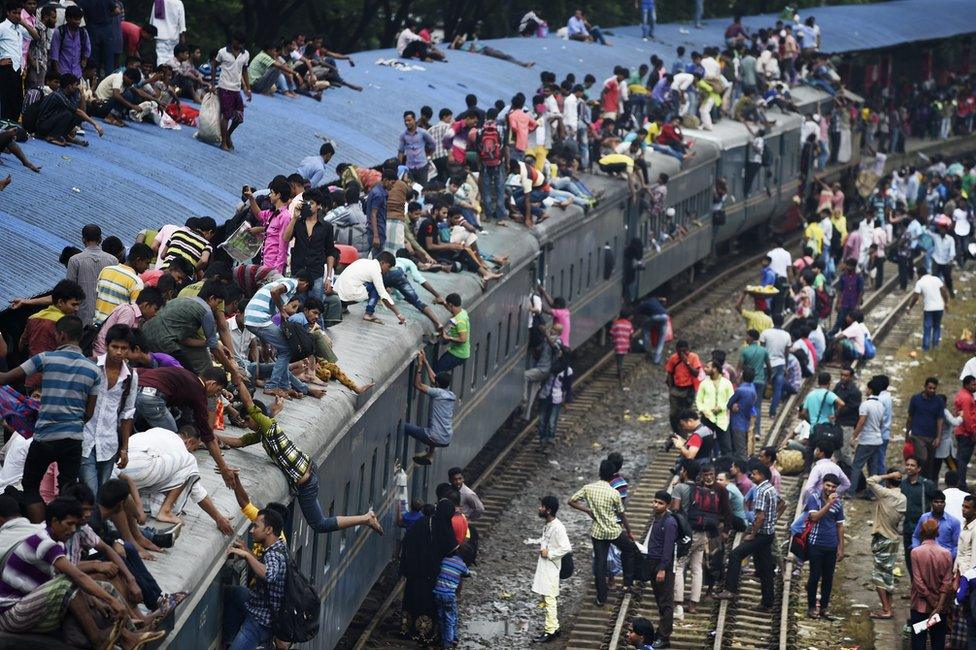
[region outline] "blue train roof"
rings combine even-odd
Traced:
[[[342,73],[365,88],[361,94],[345,88],[327,92],[323,101],[256,96],[246,111],[245,122],[235,135],[237,151],[229,154],[193,139],[193,128],[172,132],[147,124],[132,124],[124,129],[107,126],[105,138],[99,138],[88,128],[89,148],[61,148],[33,141],[23,146],[28,155],[45,169],[36,176],[8,157],[0,173],[12,173],[15,182],[0,195],[0,305],[17,295],[40,293],[64,276],[55,261],[64,245],[80,245],[80,230],[85,223],[100,223],[106,235],[116,235],[129,243],[142,228],[182,222],[191,215],[210,215],[221,221],[232,213],[242,184],[261,185],[277,174],[293,172],[302,158],[317,152],[321,135],[336,142],[337,154],[333,161],[376,164],[395,151],[403,109],[430,105],[436,113],[444,105],[460,111],[466,93],[477,93],[483,105],[512,95],[515,89],[536,89],[539,69],[553,70],[558,75],[592,73],[602,80],[618,64],[636,65],[655,53],[669,61],[677,44],[720,43],[727,19],[715,19],[700,31],[684,25],[658,25],[659,42],[642,42],[638,26],[613,29],[612,48],[557,39],[507,38],[483,42],[519,59],[538,64],[530,70],[502,60],[463,51],[448,51],[449,62],[417,64],[422,70],[401,71],[375,62],[396,57],[393,50],[354,53],[355,68],[340,62]],[[908,41],[927,40],[976,31],[976,4],[970,0],[908,0],[872,5],[820,8],[812,12],[823,26],[825,50],[836,51],[877,48]],[[747,26],[770,23],[768,17],[746,19]]]

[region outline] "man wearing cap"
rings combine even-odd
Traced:
[[[651,646],[644,645],[635,647],[669,648],[673,624],[674,606],[673,608],[675,575],[673,562],[677,537],[679,533],[676,519],[670,514],[669,507],[672,497],[667,491],[656,491],[652,504],[654,509],[654,518],[645,541],[647,552],[644,575],[650,581],[659,613],[659,625],[657,638]]]
[[[940,215],[935,220],[937,231],[932,233],[933,245],[931,253],[934,268],[932,274],[942,278],[948,291],[950,298],[954,298],[954,294],[951,270],[956,254],[954,237],[949,231],[953,221],[945,215]]]

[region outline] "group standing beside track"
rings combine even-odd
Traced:
[[[144,561],[176,543],[188,497],[201,507],[225,536],[234,530],[203,489],[194,450],[204,445],[252,525],[252,548],[235,540],[229,552],[247,563],[253,582],[228,594],[223,639],[236,650],[307,634],[288,625],[297,577],[282,536],[284,505],[251,503],[226,449],[259,443],[286,480],[309,526],[318,534],[362,525],[384,533],[374,512],[326,517],[322,510],[316,466],[274,418],[292,400],[321,397],[333,379],[358,396],[376,377],[354,379],[342,372],[328,331],[354,303],[365,302],[362,327],[390,326],[374,313],[380,301],[404,324],[391,288],[432,322],[445,352],[431,363],[419,353],[414,386],[430,400],[429,419],[405,429],[427,449],[412,460],[421,465],[452,441],[457,396],[450,390],[452,373],[470,358],[472,324],[457,292],[440,296],[421,273],[473,273],[486,285],[499,277],[508,259],[489,252],[490,228],[539,224],[554,207],[591,208],[598,200],[577,173],[592,168],[625,176],[643,207],[674,219],[665,206],[668,177],[662,174],[652,192],[646,149],[682,158],[692,154],[680,128],[689,112],[709,128],[714,115],[732,115],[751,126],[768,122],[755,98],[756,85],[770,105],[786,106],[786,83],[799,79],[833,94],[838,88],[827,58],[819,55],[811,29],[799,74],[772,66],[790,42],[775,28],[742,38],[723,55],[716,46],[668,68],[655,56],[647,70],[618,67],[604,83],[542,71],[540,88],[483,109],[473,93],[460,108],[405,110],[396,154],[375,168],[345,161],[326,173],[336,148],[328,142],[261,190],[244,185],[239,209],[222,224],[205,215],[146,229],[128,246],[93,223],[81,231],[83,248],[63,251],[66,278],[41,297],[15,300],[14,307],[42,307],[31,315],[16,348],[25,361],[0,375],[5,388],[1,404],[9,433],[2,475],[9,494],[0,498],[0,633],[73,631],[98,648],[118,641],[127,650],[162,638],[158,629],[188,595],[163,593]],[[623,510],[626,486],[612,457],[600,468],[600,480],[575,493],[569,503],[592,515],[598,599],[606,595],[604,567],[619,564],[625,587],[637,579],[674,580],[674,589],[659,589],[662,615],[655,647],[666,647],[671,597],[678,617],[701,599],[706,556],[724,531],[749,527],[753,538],[736,553],[754,553],[764,581],[772,576],[770,529],[780,512],[775,449],[764,450],[749,471],[757,486],[749,490],[745,459],[721,460],[723,454],[752,455],[752,416],[770,387],[770,416],[803,374],[832,354],[850,361],[865,356],[870,342],[858,311],[866,276],[879,275],[890,227],[915,232],[905,216],[918,202],[947,213],[955,225],[971,222],[970,194],[976,174],[969,161],[919,180],[920,171],[883,181],[868,202],[877,225],[846,221],[836,245],[823,219],[811,219],[806,254],[795,263],[782,247],[769,253],[776,298],[742,315],[756,326],[750,367],[731,368],[719,352],[705,366],[687,343],[666,360],[682,482],[659,500],[674,516],[656,527],[640,551]],[[84,10],[66,10],[67,27],[59,28],[49,7],[24,16],[22,3],[9,0],[0,32],[0,114],[55,144],[81,144],[81,120],[97,126],[83,108],[85,86],[110,123],[153,117],[161,101],[202,87],[173,88],[173,65],[198,82],[184,45],[168,51],[179,63],[145,67],[134,54],[119,72],[101,56],[90,75],[75,71],[85,43],[105,45],[79,26]],[[452,471],[451,482],[437,487],[437,503],[402,509],[405,634],[453,645],[460,587],[477,550],[474,497]],[[306,52],[288,60],[270,45],[252,63],[239,38],[214,54],[212,74],[220,73],[221,146],[233,148],[231,134],[243,119],[242,87],[249,95],[248,75],[316,92],[314,64],[336,55],[298,34],[280,50]],[[572,319],[564,298],[541,289],[531,323],[533,366],[525,375],[526,412],[540,395],[543,441],[557,437],[559,406],[573,394],[568,345]],[[538,513],[546,522],[539,553],[538,591],[547,601],[543,642],[559,634],[556,597],[570,548],[556,518],[559,500],[545,497]],[[951,268],[966,246],[921,224],[905,249],[907,283],[917,248],[952,293]],[[37,51],[23,33],[43,45],[39,29],[78,44],[58,49],[57,76],[45,74],[22,115],[16,72],[26,62],[54,62],[52,49]],[[636,314],[660,358],[668,330],[664,303],[645,299],[619,319],[620,355],[630,318]],[[841,254],[846,267],[837,301],[840,327],[828,337],[819,321],[833,264]],[[763,51],[768,68],[761,77],[735,76],[733,58],[747,59],[746,42]],[[939,345],[939,323],[928,280],[921,286],[930,345]],[[32,166],[11,127],[0,134],[0,147]],[[754,176],[764,164],[762,126],[757,129],[747,170]],[[801,330],[782,330],[783,311],[793,304],[804,317]],[[941,437],[927,442],[920,428],[917,451],[939,459]],[[843,219],[844,200],[833,191],[827,223]],[[732,566],[720,598],[735,593],[738,566]],[[227,423],[249,431],[238,437],[215,433]],[[179,3],[167,0],[153,10],[160,20]],[[829,540],[828,517],[817,517],[819,538]],[[418,283],[447,317],[418,297]],[[655,239],[681,235],[672,222]],[[91,29],[111,18],[88,12]],[[685,565],[691,577],[689,600],[683,600]],[[647,578],[641,552],[657,570]],[[819,572],[829,583],[826,552]],[[148,511],[161,529],[145,527]],[[107,3],[78,2],[98,10]],[[252,397],[263,387],[266,403]]]

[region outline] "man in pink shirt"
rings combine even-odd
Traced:
[[[528,135],[530,131],[534,131],[537,127],[537,121],[524,111],[524,96],[518,94],[512,99],[510,111],[508,115],[508,125],[514,137],[515,150],[512,154],[512,159],[519,161],[524,160],[524,156],[528,146]]]
[[[144,287],[136,299],[135,304],[125,303],[118,305],[104,321],[92,346],[92,351],[94,358],[106,353],[105,337],[108,331],[113,325],[123,324],[135,329],[141,328],[142,324],[153,317],[163,305],[164,301],[162,293],[155,287]]]
[[[260,210],[250,187],[246,187],[243,194],[244,198],[249,201],[251,214],[263,225],[254,230],[264,230],[263,265],[283,274],[286,266],[288,252],[288,248],[282,237],[284,231],[291,220],[292,215],[288,209],[288,204],[291,198],[291,188],[286,179],[280,177],[273,180],[269,186],[269,195],[273,208],[268,210]]]

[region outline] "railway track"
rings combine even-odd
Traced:
[[[489,536],[494,525],[513,499],[546,461],[547,457],[534,442],[538,419],[532,418],[470,485],[478,492],[486,511],[476,523],[481,537]],[[749,256],[729,268],[716,272],[713,278],[671,304],[669,309],[676,331],[686,324],[697,321],[711,309],[728,305],[753,277],[764,252]],[[610,391],[618,388],[613,350],[604,355],[574,381],[575,400],[563,408],[560,421],[562,431],[581,430],[575,425],[586,419],[590,411]],[[389,618],[402,593],[403,584],[401,580],[383,593],[382,602],[375,604],[365,603],[364,610],[371,610],[358,638],[347,646],[354,649],[402,647],[406,644],[397,634],[398,627]],[[639,491],[628,499],[628,511],[638,513],[642,521],[650,516],[649,499],[644,513]],[[677,453],[666,454],[662,452],[648,465],[655,468],[662,467],[667,474]],[[628,373],[642,362],[640,354],[627,355],[623,372]],[[604,629],[608,627],[606,618],[611,608],[619,609],[619,598],[613,597],[602,612]],[[571,445],[575,436],[561,434],[561,441]],[[586,626],[582,617],[573,629],[585,630]],[[581,611],[583,618],[592,618]]]
[[[695,613],[684,612],[683,620],[676,620],[671,642],[672,648],[694,650],[705,648],[743,650],[762,648],[788,648],[789,639],[795,638],[795,618],[791,614],[791,599],[799,587],[792,582],[792,561],[777,569],[774,612],[760,611],[760,586],[750,570],[743,572],[737,599],[733,601],[702,601]],[[584,606],[576,616],[567,647],[574,649],[615,649],[622,646],[628,620],[638,615],[657,621],[656,603],[648,584],[634,595],[618,595],[607,602],[610,609],[596,607],[591,593],[584,600]],[[627,503],[628,515],[632,528],[646,534],[652,515],[651,502],[655,491],[668,488],[672,480],[671,469],[677,453],[659,455],[638,478]],[[880,350],[885,336],[900,316],[911,294],[891,291],[898,282],[892,274],[879,290],[872,293],[865,302],[866,323]],[[765,446],[778,446],[785,434],[793,429],[798,417],[798,406],[811,386],[809,380],[799,393],[782,402],[777,418],[764,418],[759,440]],[[805,475],[781,477],[781,492],[790,504],[799,503],[799,494]],[[798,513],[788,509],[777,521],[777,542],[780,549],[789,538],[789,525]],[[730,548],[740,543],[741,535],[736,535]]]

